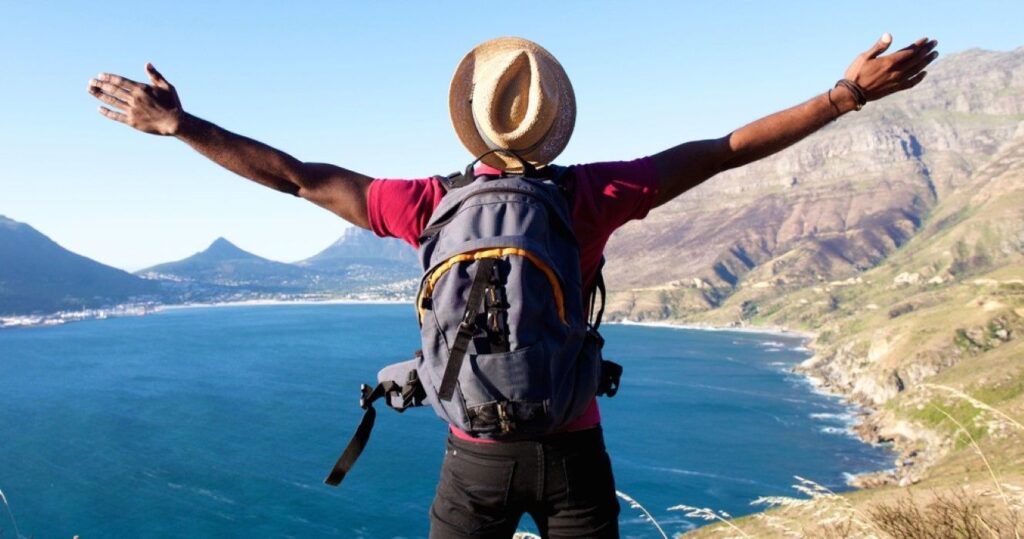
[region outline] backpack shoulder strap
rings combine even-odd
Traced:
[[[476,178],[475,167],[483,158],[492,153],[504,153],[512,156],[519,160],[523,169],[521,175],[525,177],[535,178],[544,176],[538,172],[535,166],[521,157],[513,151],[501,149],[493,149],[479,156],[475,159],[461,172],[454,172],[445,176],[434,176],[440,182],[446,193],[458,188],[463,187],[473,182]],[[560,169],[564,167],[556,167]]]
[[[458,188],[464,187],[470,183],[475,179],[472,175],[467,175],[462,172],[453,172],[444,176],[433,176],[441,185],[446,193]]]

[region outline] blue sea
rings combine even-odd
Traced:
[[[358,390],[385,363],[409,358],[419,344],[413,311],[410,305],[277,305],[166,310],[153,315],[0,331],[0,487],[11,509],[0,507],[0,537],[183,537],[414,538],[428,535],[427,513],[443,455],[446,426],[427,408],[399,414],[382,407],[368,449],[339,489],[321,484],[359,421]],[[601,399],[603,423],[619,489],[642,503],[671,535],[704,524],[667,508],[679,504],[709,507],[740,515],[756,510],[749,502],[761,495],[793,495],[794,474],[838,490],[844,490],[845,474],[889,467],[893,458],[887,449],[859,443],[845,431],[848,410],[836,399],[814,393],[803,379],[787,371],[809,355],[796,337],[732,332],[607,325],[605,355],[625,366],[622,388],[614,399]],[[623,537],[655,537],[657,533],[638,511],[622,504]],[[520,528],[533,529],[526,516]]]

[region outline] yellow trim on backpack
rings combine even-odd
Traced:
[[[459,254],[451,257],[435,268],[424,282],[417,299],[417,309],[420,325],[423,321],[424,311],[422,305],[424,299],[432,297],[434,287],[439,279],[448,271],[457,264],[462,262],[479,260],[487,258],[500,258],[510,255],[514,255],[524,257],[544,272],[552,287],[559,317],[563,323],[567,324],[563,292],[556,274],[541,258],[524,249],[510,247],[485,249]]]

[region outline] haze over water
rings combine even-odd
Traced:
[[[427,515],[444,449],[445,427],[427,408],[399,415],[381,408],[370,445],[340,489],[327,488],[321,482],[359,421],[358,387],[387,362],[405,359],[419,346],[414,317],[409,305],[291,305],[172,310],[149,316],[74,323],[65,326],[0,331],[0,488],[7,496],[22,535],[44,537],[186,536],[191,537],[426,537]],[[601,399],[603,423],[619,489],[638,499],[672,534],[700,524],[665,508],[682,503],[721,509],[737,516],[751,511],[750,501],[761,495],[792,495],[793,474],[808,477],[836,490],[844,488],[844,474],[891,466],[889,452],[859,443],[844,431],[844,408],[834,399],[811,392],[809,384],[786,370],[808,356],[795,337],[613,325],[605,327],[606,355],[625,366],[622,389],[614,399]],[[654,529],[623,503],[623,537],[650,537]],[[0,510],[2,537],[17,537],[5,512]]]

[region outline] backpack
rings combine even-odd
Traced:
[[[473,167],[485,154],[473,161],[464,172],[438,178],[447,191],[421,234],[419,255],[424,271],[415,305],[421,330],[422,348],[413,359],[387,366],[378,373],[378,385],[361,387],[362,422],[325,482],[336,487],[364,449],[376,416],[372,403],[383,397],[388,406],[400,412],[413,406],[430,405],[442,420],[475,437],[505,441],[533,439],[558,431],[582,414],[596,395],[615,395],[622,367],[601,358],[603,340],[597,331],[604,306],[604,286],[599,274],[585,313],[578,247],[572,225],[569,198],[563,183],[571,168],[548,166],[541,172],[510,151],[524,166],[519,175],[475,176]],[[597,295],[601,295],[601,309],[592,317]]]

